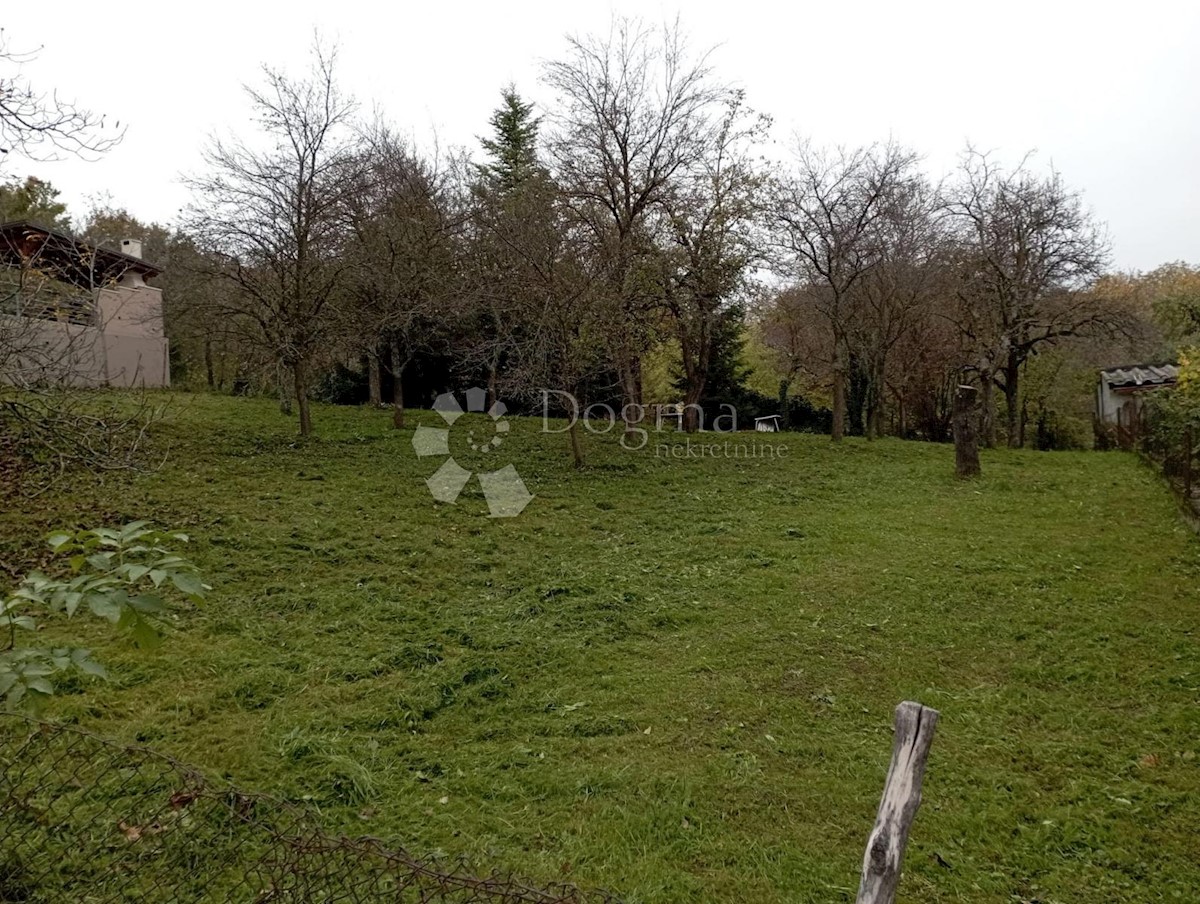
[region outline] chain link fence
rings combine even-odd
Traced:
[[[324,833],[308,809],[212,782],[193,769],[146,748],[120,745],[72,727],[49,724],[18,714],[0,713],[0,903],[212,902],[358,904],[381,902],[535,902],[539,904],[587,904],[617,900],[604,893],[581,891],[571,886],[535,887],[501,875],[475,876],[466,869],[421,860],[370,838],[351,838]]]

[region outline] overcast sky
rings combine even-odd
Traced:
[[[681,21],[696,48],[715,46],[719,76],[746,89],[750,104],[775,118],[774,140],[781,151],[800,133],[824,144],[858,144],[892,137],[922,153],[933,176],[947,172],[968,140],[1012,163],[1033,148],[1041,166],[1055,165],[1109,227],[1116,267],[1148,269],[1171,259],[1200,260],[1200,5],[1194,2],[1078,3],[1054,2],[763,2],[755,0],[695,3],[447,2],[337,2],[77,3],[7,3],[0,21],[15,48],[44,47],[25,73],[37,83],[129,124],[126,140],[100,162],[5,163],[4,176],[35,174],[59,186],[75,212],[104,193],[142,219],[171,221],[189,198],[179,174],[197,170],[206,135],[249,127],[243,84],[256,81],[262,63],[302,72],[315,29],[340,45],[342,83],[368,110],[375,105],[420,143],[476,147],[502,86],[510,81],[539,105],[550,100],[537,81],[541,61],[562,54],[567,33],[605,32],[615,13]]]

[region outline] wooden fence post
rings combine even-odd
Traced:
[[[923,776],[939,713],[916,702],[904,701],[896,708],[893,753],[876,821],[869,837],[863,862],[862,876],[856,904],[893,904],[899,879],[910,827],[920,804]]]

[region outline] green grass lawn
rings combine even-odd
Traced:
[[[433,501],[424,483],[440,461],[414,457],[410,431],[391,431],[387,412],[317,407],[317,439],[300,443],[269,401],[178,395],[158,441],[171,455],[157,472],[65,486],[0,516],[0,560],[20,571],[42,560],[41,534],[60,524],[87,526],[146,518],[193,534],[192,554],[215,587],[204,609],[185,613],[160,650],[140,653],[95,621],[53,622],[46,634],[91,646],[113,675],[111,682],[71,682],[47,714],[123,740],[143,742],[248,788],[312,801],[332,829],[386,837],[419,854],[440,853],[543,880],[607,887],[631,901],[850,901],[890,755],[892,707],[914,698],[942,712],[901,888],[902,901],[1089,902],[1195,900],[1200,884],[1200,596],[1200,547],[1157,477],[1130,455],[987,451],[979,482],[957,483],[949,446],[794,435],[755,438],[788,445],[783,459],[672,459],[620,449],[613,437],[587,437],[588,468],[574,472],[563,436],[541,436],[538,421],[519,421],[486,467],[515,463],[536,497],[517,519],[489,519],[477,483],[453,506]],[[452,449],[467,468],[484,461],[463,448],[467,427],[456,425]],[[415,411],[412,421],[440,427],[436,414]]]

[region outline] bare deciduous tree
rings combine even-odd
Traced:
[[[507,331],[505,342],[507,366],[499,378],[499,387],[514,397],[534,398],[544,388],[566,393],[547,398],[547,405],[567,399],[563,412],[571,421],[567,432],[575,467],[583,467],[584,454],[572,400],[586,401],[584,388],[604,367],[604,332],[608,326],[606,313],[596,300],[605,283],[589,237],[573,216],[565,196],[545,173],[530,177],[505,194],[502,207],[492,209],[476,221],[479,237],[488,247],[489,269],[482,272],[504,274],[494,285],[481,281],[472,284],[474,293],[496,293],[494,299],[511,323],[520,325]]]
[[[367,355],[373,394],[378,392],[379,351],[386,348],[393,389],[393,425],[399,429],[405,425],[404,372],[418,352],[429,349],[441,333],[449,300],[454,296],[458,255],[457,240],[464,219],[452,171],[439,168],[438,160],[425,160],[386,129],[379,129],[372,139],[360,182],[348,199],[353,237],[349,252],[352,263],[350,283],[357,301],[351,310],[354,336]]]
[[[798,148],[796,169],[776,182],[772,213],[777,229],[776,240],[780,263],[790,278],[810,288],[820,314],[828,321],[832,340],[833,441],[839,441],[844,436],[847,411],[847,372],[849,367],[851,330],[859,283],[881,261],[879,222],[887,213],[898,183],[909,174],[915,158],[911,153],[893,144],[827,153],[805,142]]]
[[[1000,387],[1006,399],[1007,441],[1011,447],[1021,446],[1020,379],[1025,361],[1040,348],[1092,332],[1120,330],[1123,326],[1122,311],[1100,303],[1096,294],[1083,291],[1101,275],[1108,258],[1108,247],[1101,229],[1083,205],[1080,196],[1068,188],[1056,171],[1042,178],[1031,172],[1026,162],[1006,172],[986,155],[968,148],[957,183],[950,188],[946,204],[956,226],[960,270],[957,325],[971,345],[982,388],[983,443],[994,443],[992,386]]]
[[[935,291],[930,304],[918,306],[910,312],[911,328],[902,333],[889,352],[886,384],[892,400],[893,428],[898,436],[915,436],[934,441],[945,441],[951,438],[953,395],[962,378],[962,363],[965,359],[962,337],[945,313],[948,305],[943,288]],[[937,279],[944,279],[944,272]]]
[[[888,189],[883,215],[875,221],[875,264],[864,274],[855,291],[859,300],[849,330],[852,343],[865,363],[866,377],[864,432],[869,440],[883,434],[890,359],[895,346],[926,322],[924,317],[942,287],[945,245],[935,190],[915,168],[915,158],[910,158],[909,170],[897,173]]]
[[[713,350],[723,322],[741,315],[734,303],[746,288],[749,269],[761,254],[756,229],[762,180],[753,167],[750,148],[766,129],[766,122],[745,109],[740,93],[731,97],[710,144],[693,164],[677,174],[663,202],[669,248],[661,257],[664,269],[664,295],[680,346],[684,394],[683,427],[693,433],[700,425],[700,403],[707,383]]]
[[[300,80],[265,67],[265,87],[248,91],[264,133],[255,141],[214,139],[205,155],[211,172],[189,180],[196,199],[188,218],[188,229],[202,247],[223,263],[213,276],[225,281],[230,291],[215,294],[211,316],[222,318],[247,341],[263,349],[289,372],[299,410],[300,434],[309,435],[312,427],[308,397],[314,361],[331,351],[339,319],[336,308],[343,296],[349,260],[344,252],[347,233],[345,201],[362,161],[349,123],[355,104],[339,92],[335,79],[336,54],[316,49],[312,73]]]
[[[617,19],[607,37],[572,38],[567,58],[547,64],[543,78],[558,95],[561,112],[549,118],[552,130],[548,144],[555,176],[604,264],[607,284],[602,299],[609,309],[606,340],[626,405],[641,405],[641,361],[655,337],[662,299],[643,269],[655,251],[651,218],[669,193],[673,178],[700,159],[731,92],[713,81],[706,54],[691,58],[678,25],[655,29],[627,19]]]

